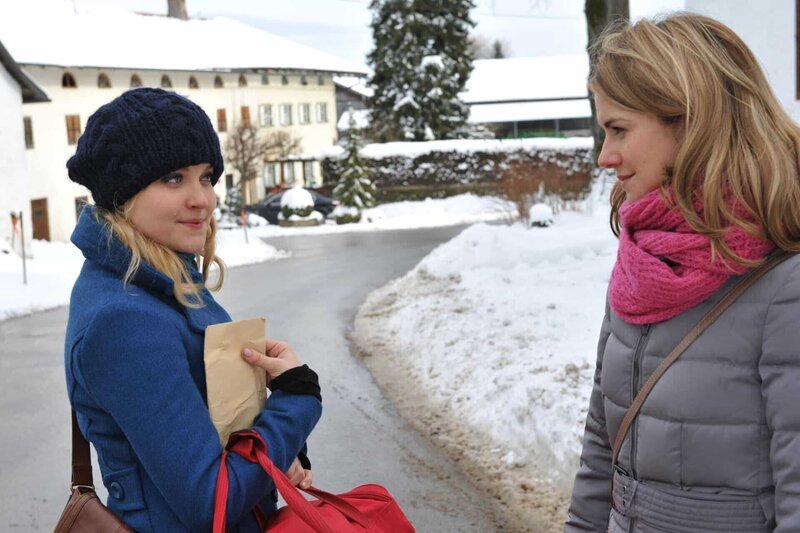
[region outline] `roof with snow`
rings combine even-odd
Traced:
[[[588,97],[587,80],[589,73],[589,65],[587,53],[581,55],[474,60],[474,68],[461,97],[467,104],[495,102],[577,99]]]
[[[334,76],[333,81],[337,86],[350,90],[364,98],[372,96],[374,92],[372,88],[367,85],[367,81],[365,77],[353,76]]]
[[[5,7],[0,22],[0,36],[18,63],[72,67],[178,70],[212,70],[271,69],[304,70],[363,75],[367,72],[365,67],[231,19],[223,18],[182,20],[159,15],[137,14],[110,7],[76,14],[68,10],[38,11]]]

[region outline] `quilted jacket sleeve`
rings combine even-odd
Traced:
[[[585,428],[583,448],[580,459],[580,466],[575,479],[567,521],[564,529],[565,533],[592,531],[603,532],[607,530],[610,510],[611,494],[611,459],[612,451],[608,438],[600,379],[605,345],[610,333],[609,309],[607,304],[598,346],[598,354],[593,386]]]
[[[775,493],[776,532],[800,531],[800,441],[800,328],[800,267],[795,267],[772,301],[767,312],[763,332],[762,356],[759,364],[766,421],[771,437],[769,458],[771,463]]]
[[[191,377],[184,346],[175,325],[146,310],[111,304],[100,310],[86,330],[71,364],[78,383],[110,414],[123,432],[140,463],[175,513],[190,531],[204,531],[210,528],[214,506],[214,493],[222,448],[202,397]],[[289,394],[279,390],[271,395],[267,406],[254,421],[254,427],[265,439],[270,457],[279,468],[285,471],[297,455],[321,415],[321,402],[314,396]],[[258,466],[236,455],[228,457],[230,487],[228,499],[228,524],[233,526],[274,488],[272,481]]]

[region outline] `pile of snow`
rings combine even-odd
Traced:
[[[554,223],[554,214],[552,209],[549,205],[542,203],[532,205],[529,211],[529,226],[536,227],[548,227]]]
[[[545,473],[554,485],[566,491],[571,484],[577,465],[596,356],[596,346],[604,309],[606,288],[615,257],[617,243],[608,226],[608,207],[599,204],[586,213],[562,212],[548,229],[529,229],[522,225],[474,225],[432,252],[405,276],[372,293],[357,314],[353,338],[357,346],[372,355],[368,361],[387,356],[407,374],[393,377],[403,383],[416,383],[415,389],[425,392],[428,408],[460,422],[472,433],[496,445],[487,456],[504,457],[518,467],[530,468],[529,475]]]
[[[303,209],[309,207],[313,207],[314,203],[313,197],[309,191],[300,186],[296,186],[288,190],[282,195],[280,204],[282,208],[287,207],[291,209]]]

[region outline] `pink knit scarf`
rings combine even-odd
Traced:
[[[743,273],[747,268],[728,264],[720,258],[712,263],[710,239],[692,230],[677,207],[669,207],[660,190],[656,189],[635,202],[623,204],[620,209],[621,229],[617,260],[612,273],[609,296],[610,305],[616,314],[629,323],[646,324],[667,320],[700,303],[716,291],[733,275]],[[736,227],[732,227],[724,239],[734,253],[744,258],[756,260],[765,257],[774,246],[771,242],[755,237]]]

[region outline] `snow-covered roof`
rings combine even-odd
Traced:
[[[575,55],[476,60],[465,90],[461,95],[465,103],[511,101],[550,100],[558,99],[588,97],[587,80],[589,72],[588,54]]]
[[[77,13],[60,11],[45,12],[5,7],[0,18],[0,35],[10,52],[20,64],[54,65],[58,66],[174,70],[228,70],[261,68],[322,71],[353,74],[366,74],[366,67],[230,19],[222,18],[183,20],[162,16],[137,14],[114,8]]]
[[[374,92],[372,88],[367,85],[366,77],[348,76],[334,76],[333,81],[336,85],[346,89],[348,89],[366,98],[372,96]]]

